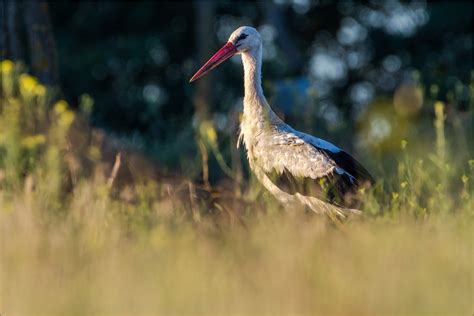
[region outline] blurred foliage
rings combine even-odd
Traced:
[[[471,126],[460,134],[473,135],[472,124],[464,124],[465,120],[472,121],[473,106],[472,41],[472,3],[468,1],[444,2],[400,1],[302,1],[281,0],[272,2],[241,2],[237,4],[219,0],[209,9],[213,17],[213,32],[205,35],[213,38],[217,47],[208,47],[209,54],[220,46],[237,26],[247,24],[257,27],[264,38],[264,88],[273,108],[295,127],[328,139],[357,154],[373,170],[393,170],[390,156],[398,150],[401,139],[418,136],[409,143],[423,144],[431,137],[430,128],[434,115],[432,104],[438,99],[446,103],[448,128],[456,128],[456,124]],[[192,135],[197,128],[193,116],[193,86],[187,81],[204,60],[197,60],[196,7],[210,5],[204,1],[196,3],[106,2],[54,2],[49,5],[59,53],[62,86],[65,98],[74,104],[85,91],[99,104],[91,113],[91,123],[123,136],[152,156],[161,160],[165,166],[186,171],[199,151]],[[236,134],[235,113],[241,111],[242,77],[240,61],[237,56],[232,62],[215,71],[211,83],[213,98],[209,96],[207,105],[213,114],[211,118],[224,148]],[[210,156],[212,175],[219,177],[218,162]],[[232,153],[223,149],[224,159],[229,160]],[[467,148],[474,147],[471,138],[467,136]]]
[[[117,314],[161,314],[172,315],[195,314],[256,315],[295,314],[332,315],[336,314],[375,315],[466,314],[472,311],[473,294],[472,229],[474,214],[474,160],[460,162],[446,126],[446,102],[438,101],[434,104],[433,145],[424,155],[406,139],[400,142],[396,174],[385,174],[373,191],[368,192],[363,216],[351,219],[338,228],[321,216],[296,208],[284,208],[256,183],[244,188],[243,192],[232,186],[207,188],[177,177],[152,178],[152,169],[144,166],[147,177],[133,177],[123,185],[114,169],[143,165],[116,156],[113,170],[105,169],[99,158],[108,154],[94,145],[87,129],[78,124],[90,111],[93,101],[87,96],[82,96],[81,112],[73,111],[65,100],[55,101],[52,91],[24,72],[24,68],[7,60],[0,63],[2,78],[0,101],[0,303],[3,313],[10,315]],[[197,141],[218,151],[218,136],[211,123],[202,123]],[[92,164],[93,173],[81,165],[87,161]],[[85,145],[77,146],[76,139],[85,139]],[[86,156],[85,160],[74,160],[75,155]]]

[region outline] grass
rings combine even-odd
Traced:
[[[445,129],[444,104],[436,102],[433,147],[429,155],[421,157],[410,144],[403,143],[396,174],[385,176],[374,192],[368,192],[363,216],[346,222],[343,232],[323,218],[300,210],[286,209],[277,203],[256,184],[252,183],[240,193],[232,186],[209,189],[185,179],[164,176],[154,179],[132,174],[130,181],[121,181],[113,172],[113,158],[107,163],[107,151],[97,143],[82,117],[88,113],[73,112],[64,101],[53,102],[52,92],[24,73],[21,67],[5,61],[0,64],[3,78],[0,111],[0,314],[5,315],[470,315],[473,311],[474,264],[473,260],[474,164],[465,157],[456,157],[451,151]],[[124,161],[132,156],[123,154]]]

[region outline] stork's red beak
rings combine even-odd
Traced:
[[[207,61],[194,75],[189,82],[193,82],[203,76],[216,67],[229,58],[233,56],[237,53],[237,48],[232,42],[228,42]]]

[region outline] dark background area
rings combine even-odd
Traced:
[[[437,99],[446,103],[448,129],[456,130],[456,124],[462,124],[461,136],[453,140],[454,146],[464,144],[467,156],[472,150],[473,77],[472,64],[472,1],[425,2],[421,1],[334,1],[280,0],[260,2],[55,2],[39,4],[46,14],[42,17],[28,12],[39,12],[28,2],[2,2],[3,13],[16,6],[17,20],[4,19],[2,28],[17,24],[16,33],[3,43],[18,37],[17,49],[4,50],[4,57],[23,60],[42,81],[59,87],[62,96],[74,106],[79,106],[84,93],[95,99],[90,121],[92,125],[105,129],[162,164],[163,168],[189,172],[196,164],[198,130],[202,122],[210,122],[217,131],[220,147],[226,160],[230,161],[234,148],[243,91],[240,57],[235,57],[207,77],[192,84],[188,83],[189,78],[214,51],[221,47],[234,29],[242,25],[252,25],[260,31],[264,40],[263,86],[268,100],[280,115],[293,126],[331,141],[364,159],[373,171],[389,168],[393,154],[399,151],[401,140],[405,139],[417,146],[429,146],[432,138],[433,104]],[[34,45],[34,36],[48,38],[47,28],[36,27],[49,24],[52,49],[44,49],[44,55],[56,56],[57,65],[42,65],[44,74],[35,61],[39,54]],[[212,175],[217,178],[223,175],[211,156]]]

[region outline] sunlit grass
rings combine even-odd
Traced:
[[[77,138],[89,138],[81,134],[80,113],[73,112],[65,101],[52,102],[49,90],[34,79],[21,74],[21,67],[2,61],[2,90],[0,108],[0,314],[5,315],[357,315],[469,315],[473,312],[473,229],[474,202],[473,193],[474,161],[467,159],[460,165],[450,151],[444,127],[443,103],[436,103],[432,153],[422,155],[407,141],[402,142],[397,173],[382,176],[375,192],[368,192],[363,216],[346,222],[342,231],[323,218],[300,210],[286,209],[279,205],[256,184],[246,187],[241,195],[225,189],[209,192],[186,180],[172,181],[168,178],[157,181],[141,178],[119,186],[100,160],[105,155],[89,139],[76,146]],[[202,137],[208,134],[213,145],[217,147],[215,136],[208,127]],[[82,108],[90,109],[92,101],[86,97]]]

